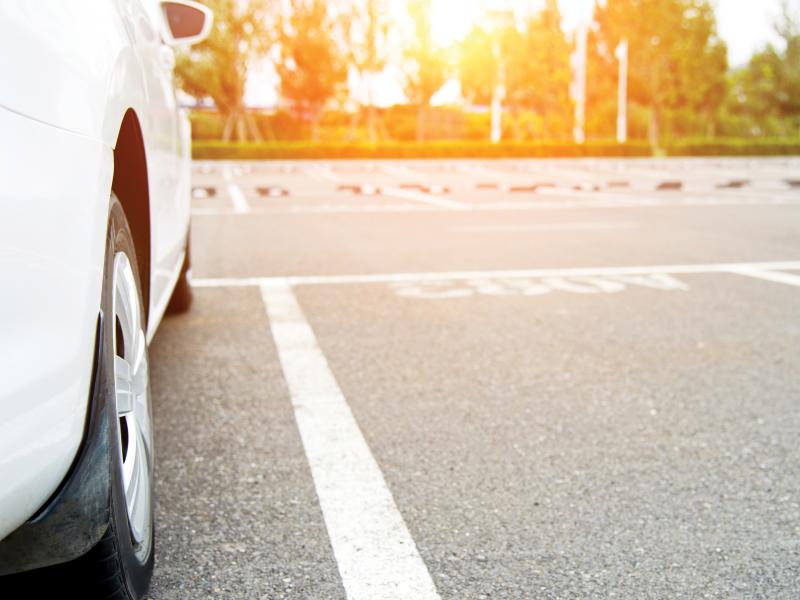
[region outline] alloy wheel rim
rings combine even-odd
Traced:
[[[152,460],[152,424],[149,393],[149,375],[146,340],[138,291],[130,261],[125,253],[120,252],[115,255],[113,285],[114,340],[114,379],[120,457],[122,462],[123,487],[130,529],[136,555],[142,561],[149,555],[152,534],[152,497],[151,482]]]

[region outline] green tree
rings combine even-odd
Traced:
[[[326,0],[291,0],[290,16],[282,18],[278,29],[279,53],[276,68],[281,81],[280,85],[281,95],[289,101],[295,114],[311,123],[311,133],[313,141],[318,141],[318,126],[323,109],[329,100],[334,97],[347,80],[347,65],[334,35],[335,23],[329,14]]]
[[[432,0],[409,0],[408,8],[415,30],[414,41],[406,50],[406,93],[410,101],[418,106],[417,123],[417,141],[424,141],[428,109],[432,97],[444,84],[448,75],[448,59],[445,51],[434,44],[432,33]]]
[[[541,12],[528,20],[523,31],[510,35],[506,44],[506,101],[513,111],[532,110],[541,124],[537,131],[529,131],[531,135],[552,139],[569,137],[572,131],[573,107],[569,90],[572,77],[572,71],[570,62],[571,46],[561,27],[561,14],[556,0],[547,0]]]
[[[731,92],[726,103],[728,122],[734,121],[740,128],[744,127],[750,135],[797,136],[800,132],[800,26],[785,4],[783,18],[775,27],[782,39],[784,48],[780,49],[770,45],[754,55],[746,67],[731,74]]]
[[[491,101],[494,89],[497,83],[500,65],[500,58],[495,51],[496,44],[491,34],[482,27],[475,25],[460,44],[458,50],[458,75],[461,86],[462,95],[471,105],[488,105]]]
[[[606,5],[595,4],[594,66],[589,69],[591,74],[616,81],[617,64],[613,52],[623,38],[629,42],[629,101],[632,115],[637,115],[637,107],[644,107],[649,115],[648,135],[652,144],[657,147],[663,132],[670,136],[697,133],[696,129],[712,126],[726,92],[727,48],[717,35],[715,15],[708,0],[607,0]],[[598,110],[597,106],[589,105],[588,111]],[[595,85],[591,78],[588,86]]]
[[[389,44],[390,17],[386,0],[356,0],[341,14],[341,22],[343,23],[348,51],[348,62],[362,82],[366,82],[367,94],[366,104],[367,112],[367,128],[370,141],[374,142],[378,139],[374,92],[374,80],[385,68],[388,62]]]
[[[614,138],[616,128],[618,67],[614,54],[614,48],[608,49],[595,23],[589,30],[587,39],[586,88],[586,107],[585,132],[588,138]],[[628,132],[630,137],[640,139],[647,136],[647,121],[643,127],[637,114],[629,109],[634,108],[629,105]]]
[[[245,3],[234,0],[204,0],[205,4],[214,11],[215,23],[210,36],[203,42],[178,55],[176,61],[176,82],[181,89],[197,98],[211,98],[225,120],[223,139],[228,140],[234,136],[239,140],[245,140],[249,137],[259,140],[261,136],[252,118],[245,110],[244,95],[249,67],[254,60],[265,53],[270,45],[270,25],[275,4],[269,0],[251,0]]]
[[[504,103],[510,109],[513,134],[518,138],[568,138],[572,130],[573,108],[569,93],[572,71],[570,63],[571,45],[561,28],[561,16],[556,0],[546,0],[543,10],[525,21],[521,30],[510,14],[498,14],[501,18],[495,20],[495,28],[488,30],[477,24],[459,45],[458,72],[464,98],[471,104],[489,104],[499,83],[503,83],[505,91]],[[491,12],[486,20],[491,23]]]

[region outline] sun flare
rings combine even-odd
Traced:
[[[544,0],[433,0],[433,37],[438,45],[447,46],[456,42],[464,37],[475,24],[482,24],[488,13],[497,10],[509,10],[519,17],[524,17],[537,13],[544,5]],[[578,24],[587,22],[591,17],[594,0],[559,0],[558,5],[564,20],[563,24],[566,30],[573,30]]]
[[[464,37],[467,33],[479,19],[483,6],[487,3],[480,0],[433,0],[432,23],[433,37],[438,45],[447,46]]]

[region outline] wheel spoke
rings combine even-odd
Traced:
[[[133,336],[133,347],[130,357],[132,368],[134,390],[137,395],[143,394],[146,389],[149,378],[145,354],[146,350],[146,343],[143,332],[139,331],[138,335]]]
[[[135,502],[140,481],[141,475],[139,465],[141,458],[139,455],[139,444],[136,438],[138,434],[133,428],[129,426],[130,438],[128,453],[125,462],[125,488],[126,499],[131,513],[135,513]]]
[[[114,356],[114,370],[115,390],[117,409],[118,416],[124,416],[134,411],[135,391],[132,371],[130,363],[122,357]]]
[[[150,493],[149,470],[148,456],[145,447],[145,442],[140,433],[136,431],[135,440],[131,443],[135,448],[131,463],[128,467],[130,471],[130,480],[126,490],[126,500],[130,509],[130,522],[132,531],[136,539],[142,539],[145,528],[150,517],[149,497]]]
[[[123,487],[131,532],[135,543],[142,544],[150,537],[150,522],[152,517],[150,476],[152,465],[152,428],[149,401],[149,371],[147,357],[147,343],[143,325],[139,295],[131,264],[127,256],[120,251],[115,258],[113,300],[114,325],[117,333],[114,348],[114,374],[117,414],[120,418],[120,427],[127,431],[127,435],[120,435]],[[143,545],[142,552],[147,552],[147,547]]]
[[[121,287],[117,290],[116,298],[115,317],[118,319],[123,339],[123,344],[127,354],[128,346],[133,344],[131,337],[134,325],[131,313],[130,300],[127,292],[124,287],[124,280],[120,280]],[[115,349],[117,354],[121,354],[121,348],[117,347]]]
[[[148,455],[151,455],[152,439],[152,433],[150,415],[149,401],[147,393],[145,393],[136,398],[136,405],[134,409],[137,420],[137,426],[140,432],[141,438]]]
[[[129,261],[125,258],[125,264],[119,277],[120,291],[122,297],[123,307],[127,322],[127,331],[131,336],[140,331],[140,312],[138,304],[138,294]],[[136,340],[126,339],[126,342],[132,346],[136,345]]]

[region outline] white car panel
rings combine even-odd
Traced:
[[[72,462],[82,438],[87,409],[100,296],[109,193],[113,172],[113,151],[102,144],[0,108],[0,131],[15,144],[0,143],[0,211],[0,269],[3,290],[0,301],[0,483],[0,539],[29,518],[56,489]]]
[[[106,113],[110,74],[114,72],[116,59],[129,40],[126,24],[116,11],[116,1],[102,0],[38,0],[26,1],[0,2],[0,73],[5,83],[0,87],[0,106],[68,130],[97,139],[104,139],[103,121],[97,117]]]
[[[161,12],[155,3],[148,3],[152,17],[146,17],[144,12],[136,20],[137,56],[141,62],[145,80],[148,107],[143,120],[148,121],[143,126],[151,133],[146,139],[149,177],[151,186],[151,195],[158,192],[163,198],[150,207],[155,213],[151,218],[153,245],[153,271],[151,308],[158,306],[166,289],[171,290],[170,281],[176,268],[180,268],[184,248],[183,244],[190,189],[180,190],[180,185],[189,172],[188,155],[181,155],[182,144],[179,135],[178,109],[173,86],[174,50],[162,43],[159,37],[154,35],[153,20]]]
[[[165,267],[153,269],[151,281],[150,323],[149,321],[148,341],[152,338],[163,315],[183,265],[185,254],[185,243],[183,235],[186,231],[186,225],[191,219],[191,208],[189,200],[191,196],[191,125],[186,111],[180,110],[178,114],[178,149],[176,189],[173,202],[162,207],[164,214],[155,215],[154,219],[161,223],[172,223],[172,228],[163,227],[154,234],[162,236],[158,246],[166,250],[156,260]],[[167,250],[170,240],[174,240],[172,250]]]
[[[0,268],[3,292],[0,298],[0,540],[34,514],[62,482],[82,441],[91,383],[95,331],[100,302],[105,240],[114,163],[113,152],[125,112],[133,109],[141,127],[147,161],[151,232],[149,340],[155,332],[181,270],[190,213],[190,132],[187,118],[179,114],[171,87],[171,73],[165,62],[154,0],[21,0],[0,3],[0,136]]]
[[[59,0],[38,0],[34,2],[0,3],[0,75],[4,81],[14,81],[15,85],[0,86],[0,106],[55,126],[115,145],[124,113],[131,107],[136,111],[144,135],[149,178],[151,209],[152,273],[150,311],[166,304],[183,256],[185,234],[189,217],[190,146],[182,138],[169,63],[163,58],[174,50],[161,43],[158,3],[148,0],[145,5],[135,0],[82,0],[74,2]],[[158,323],[158,318],[151,321],[151,336]]]

